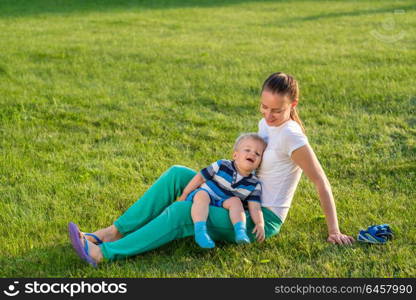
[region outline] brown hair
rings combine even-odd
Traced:
[[[275,93],[288,96],[291,102],[292,102],[299,98],[299,89],[298,84],[296,80],[292,75],[286,74],[282,72],[277,72],[272,74],[267,78],[263,84],[261,92],[265,90]],[[295,107],[292,107],[290,113],[290,118],[295,121],[299,124],[303,132],[306,133],[302,122]]]

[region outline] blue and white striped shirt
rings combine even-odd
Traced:
[[[200,171],[206,182],[200,186],[207,190],[212,197],[217,200],[224,200],[235,196],[239,198],[246,207],[248,201],[261,202],[261,185],[259,180],[253,171],[249,176],[243,177],[239,180],[237,178],[238,173],[234,161],[228,160],[219,160]]]

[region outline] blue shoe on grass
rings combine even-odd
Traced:
[[[379,225],[373,225],[368,227],[367,230],[360,230],[359,235],[358,233],[357,241],[366,243],[379,244],[385,244],[389,239],[390,241],[393,237],[393,233],[388,224],[383,224]]]

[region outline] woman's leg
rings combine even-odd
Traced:
[[[158,216],[144,226],[116,241],[112,242],[105,242],[100,245],[103,257],[109,260],[121,259],[145,252],[158,247],[178,238],[190,236],[194,235],[194,227],[191,215],[191,210],[192,202],[188,201],[180,201],[172,204],[167,208]]]
[[[210,206],[210,209],[207,223],[208,227],[208,231],[213,240],[235,242],[234,229],[227,210],[219,207]],[[265,234],[266,238],[276,235],[280,230],[282,222],[273,212],[266,208],[262,208],[265,225]],[[250,216],[248,211],[245,211],[246,217],[246,221],[247,233],[249,237],[251,242],[256,241],[255,235],[252,234],[255,225]]]
[[[161,246],[173,240],[194,235],[194,227],[191,215],[191,209],[192,203],[187,201],[182,201],[171,204],[164,212],[141,228],[117,241],[113,242],[106,242],[100,245],[102,253],[105,259],[112,260],[124,258],[151,250]],[[207,222],[208,234],[215,240],[234,242],[234,229],[229,217],[228,211],[223,208],[210,206]],[[267,209],[263,209],[266,237],[277,234],[282,223],[277,216]],[[247,225],[250,239],[254,242],[255,238],[251,233],[254,227],[253,221],[247,216]]]
[[[167,208],[171,204],[180,196],[183,190],[191,179],[196,175],[195,171],[186,167],[180,166],[173,166],[164,173],[157,180],[144,194],[141,198],[136,201],[133,205],[129,207],[127,211],[114,222],[115,227],[117,227],[118,231],[124,235],[126,235],[140,228],[161,214],[163,210]]]
[[[175,165],[170,168],[158,178],[158,179],[131,207],[110,226],[93,232],[98,238],[105,242],[115,241],[143,226],[156,217],[167,207],[176,200],[177,197],[181,195],[182,191],[191,179],[196,175],[195,171],[186,167]],[[96,239],[90,235],[85,237],[90,241],[96,243]]]

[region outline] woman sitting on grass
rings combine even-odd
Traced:
[[[328,231],[328,243],[348,245],[355,241],[352,237],[342,234],[338,225],[336,209],[330,185],[323,170],[308,141],[296,110],[299,92],[297,81],[291,76],[280,72],[270,75],[262,86],[260,110],[264,118],[259,121],[259,135],[267,141],[267,147],[264,152],[262,164],[257,175],[262,185],[261,203],[264,221],[265,238],[276,235],[280,230],[290,208],[293,196],[303,170],[316,187],[326,219]],[[194,225],[191,215],[192,201],[174,201],[180,196],[189,182],[196,174],[194,170],[181,166],[174,166],[169,169],[148,189],[146,193],[109,227],[87,234],[81,233],[75,224],[70,223],[69,227],[72,243],[79,256],[93,266],[104,260],[114,260],[128,257],[157,248],[173,240],[194,235]],[[234,229],[226,209],[220,207],[210,206],[206,224],[209,235],[213,240],[235,242]],[[247,215],[247,231],[251,241],[256,240],[252,233],[254,226],[252,219]]]

